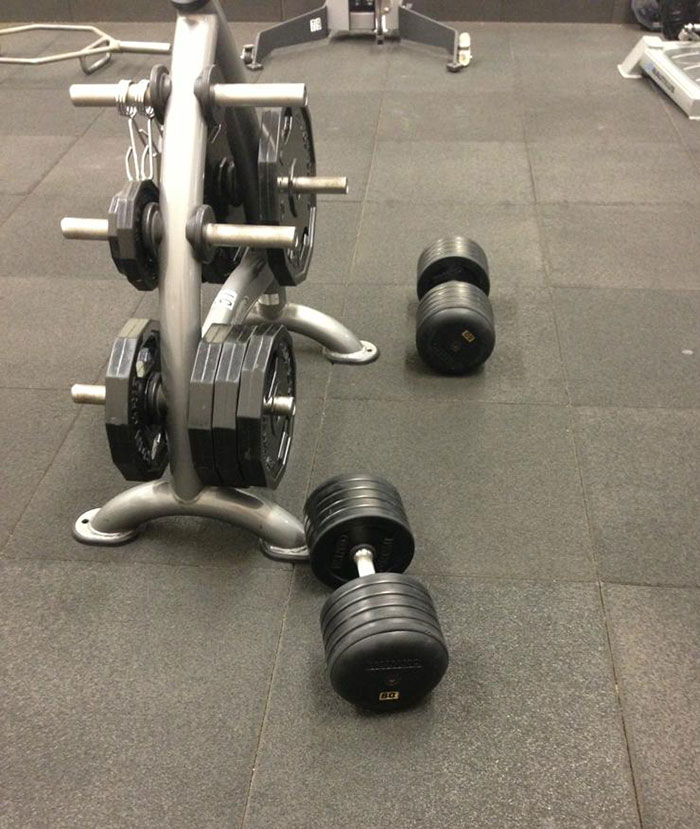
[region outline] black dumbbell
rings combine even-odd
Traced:
[[[336,589],[323,605],[320,618],[327,668],[332,686],[342,697],[358,706],[377,711],[393,711],[411,706],[431,691],[440,681],[448,666],[448,652],[433,601],[426,588],[416,579],[402,574],[414,556],[414,541],[399,493],[389,482],[377,477],[358,475],[333,477],[313,491],[305,503],[305,526],[312,570],[320,580]]]
[[[477,243],[464,237],[456,236],[437,240],[423,251],[418,262],[417,292],[419,300],[416,322],[416,346],[421,357],[429,366],[440,373],[458,375],[474,370],[485,362],[492,352],[495,344],[494,314],[488,296],[490,288],[488,260],[484,251]]]

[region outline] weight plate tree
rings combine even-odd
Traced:
[[[490,286],[488,262],[484,251],[477,243],[464,237],[455,236],[438,240],[424,250],[418,261],[417,295],[420,301],[416,318],[416,344],[418,352],[426,364],[440,373],[455,375],[464,374],[481,366],[491,354],[495,345],[495,325],[492,307],[488,297]]]
[[[111,353],[105,379],[105,415],[106,429],[113,462],[127,480],[148,481],[160,478],[168,464],[168,449],[160,401],[161,367],[159,327],[157,321],[144,319],[129,319],[115,341]]]
[[[367,475],[333,477],[312,492],[305,505],[305,525],[312,571],[324,583],[339,587],[324,604],[320,616],[327,668],[332,686],[345,699],[361,707],[386,712],[408,707],[419,701],[439,683],[448,666],[448,652],[431,595],[419,581],[403,574],[413,556],[414,541],[399,493],[387,480]]]
[[[316,213],[316,193],[302,190],[294,185],[296,179],[316,176],[316,164],[310,113],[306,107],[286,107],[266,110],[262,113],[258,165],[260,193],[261,222],[268,225],[296,226],[300,243],[295,249],[272,249],[268,251],[268,261],[275,276],[282,285],[293,286],[302,283],[307,275],[314,244]]]

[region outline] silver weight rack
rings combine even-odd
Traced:
[[[213,325],[238,326],[244,323],[275,323],[317,341],[329,361],[362,364],[378,358],[377,347],[360,339],[337,320],[313,308],[288,302],[285,287],[278,281],[266,255],[266,248],[291,249],[298,244],[297,233],[286,225],[231,224],[214,221],[203,207],[205,164],[209,131],[201,96],[222,108],[246,216],[259,216],[258,146],[261,130],[256,107],[306,106],[306,90],[303,84],[247,84],[239,52],[218,0],[172,0],[178,14],[173,45],[172,67],[166,82],[149,82],[71,86],[70,95],[75,106],[113,106],[128,115],[130,106],[146,117],[160,108],[165,120],[158,150],[160,171],[158,221],[152,223],[151,243],[157,248],[157,285],[159,294],[161,374],[157,409],[163,412],[169,452],[170,479],[148,480],[118,495],[103,506],[83,513],[74,524],[74,536],[83,543],[114,546],[132,539],[146,521],[173,515],[202,516],[226,521],[258,535],[265,554],[287,561],[307,558],[304,527],[296,517],[261,495],[233,488],[203,485],[194,466],[188,430],[188,409],[191,373],[200,339]],[[195,241],[202,245],[242,247],[241,261],[223,284],[201,327],[202,260],[197,254]],[[102,241],[110,237],[109,220],[66,218],[62,222],[64,237]],[[281,184],[291,192],[346,192],[346,179],[293,175]],[[73,399],[79,403],[105,404],[103,387],[73,386]],[[202,88],[201,78],[215,65],[223,80]],[[193,231],[193,216],[200,218]]]

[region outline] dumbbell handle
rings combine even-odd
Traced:
[[[298,232],[295,226],[238,225],[210,223],[204,226],[204,237],[208,243],[218,246],[293,249],[298,245]],[[61,232],[66,239],[109,241],[108,219],[99,219],[66,217],[61,220]]]
[[[353,555],[353,559],[357,568],[359,578],[375,574],[374,559],[374,555],[372,550],[368,548],[359,548]]]

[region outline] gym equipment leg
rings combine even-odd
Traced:
[[[254,71],[262,69],[262,62],[273,50],[303,43],[327,38],[330,33],[328,26],[328,12],[325,4],[319,8],[282,22],[262,31],[257,35],[255,44],[244,47],[242,57],[247,68]]]
[[[459,33],[453,28],[426,16],[402,4],[399,8],[399,32],[400,38],[444,49],[453,57],[447,65],[448,71],[458,72],[469,64],[470,50],[469,36]]]

